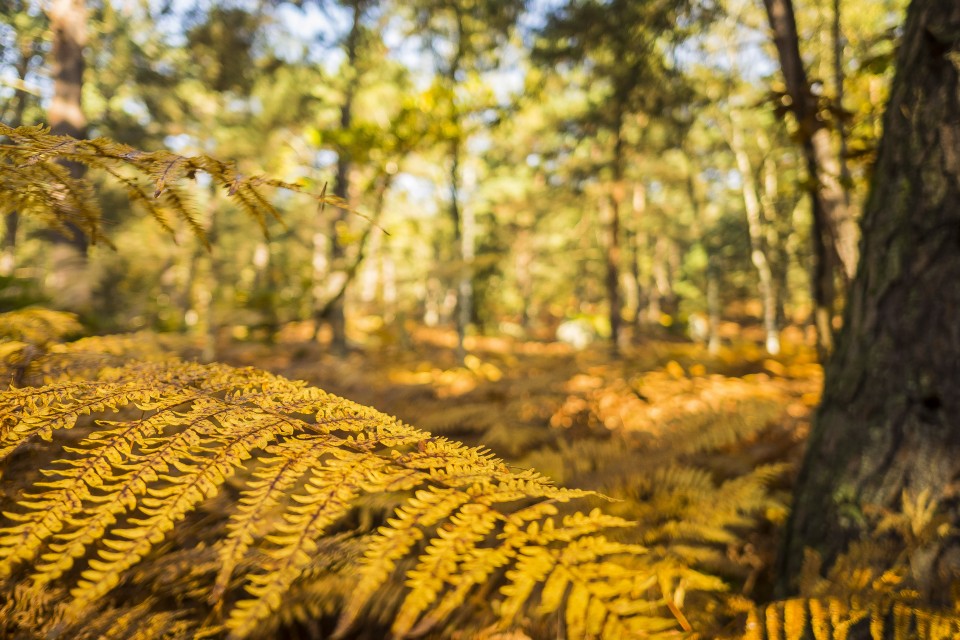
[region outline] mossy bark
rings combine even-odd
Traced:
[[[960,79],[960,2],[914,2],[909,9],[871,193],[863,216],[862,259],[850,295],[843,329],[826,372],[825,389],[800,477],[782,554],[781,587],[793,591],[806,547],[819,551],[828,567],[850,542],[868,536],[873,508],[901,511],[903,495],[914,498],[927,491],[954,525],[960,524]],[[932,604],[951,595],[951,586],[960,581],[960,537],[951,532],[926,542],[907,557],[915,585]]]

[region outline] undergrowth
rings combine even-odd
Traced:
[[[662,589],[683,579],[705,588],[722,588],[718,580],[651,555],[640,545],[609,538],[604,531],[634,527],[630,521],[599,511],[562,511],[563,503],[591,495],[590,491],[559,488],[533,470],[510,468],[488,451],[432,436],[376,411],[261,370],[171,360],[108,362],[129,345],[124,338],[87,338],[82,352],[109,355],[99,366],[75,368],[63,360],[71,351],[50,338],[7,353],[7,378],[21,381],[0,395],[0,455],[6,464],[4,479],[5,524],[0,532],[0,574],[8,595],[3,618],[9,635],[80,637],[95,629],[122,629],[122,620],[142,618],[151,635],[267,637],[285,622],[305,622],[336,611],[336,634],[373,633],[385,624],[394,637],[422,635],[454,620],[476,629],[494,623],[505,628],[559,612],[565,629],[574,636],[673,635],[684,619]]]
[[[390,637],[677,638],[951,638],[960,635],[958,615],[924,609],[911,582],[911,567],[924,561],[929,542],[952,531],[928,496],[903,495],[901,513],[875,512],[872,536],[854,543],[825,576],[814,553],[799,581],[802,597],[771,602],[768,589],[777,530],[787,515],[791,472],[817,392],[820,372],[802,352],[767,362],[733,352],[710,372],[689,345],[648,346],[635,357],[612,362],[544,351],[526,364],[510,353],[470,355],[461,366],[383,366],[388,378],[372,385],[355,359],[325,364],[339,385],[357,381],[383,408],[399,399],[416,404],[422,431],[384,413],[259,368],[197,363],[171,356],[184,345],[149,334],[72,339],[83,330],[70,314],[37,309],[0,315],[0,512],[0,636],[20,638]],[[276,212],[262,193],[263,187],[300,188],[259,176],[245,177],[215,158],[141,152],[105,139],[85,141],[50,135],[45,129],[0,127],[13,144],[0,146],[0,212],[16,209],[63,230],[70,221],[98,240],[100,220],[89,182],[71,177],[59,161],[79,162],[109,174],[165,227],[167,212],[182,218],[203,237],[180,186],[203,170],[260,223]],[[724,376],[721,365],[744,361],[751,370]],[[546,471],[573,489],[560,487],[532,468]],[[345,204],[321,194],[320,203]]]

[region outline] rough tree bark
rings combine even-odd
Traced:
[[[904,497],[914,500],[926,491],[955,527],[960,523],[960,297],[960,3],[945,0],[934,2],[915,0],[909,7],[871,193],[863,218],[862,261],[849,295],[844,325],[826,372],[824,393],[798,483],[781,559],[781,588],[786,591],[799,572],[805,547],[818,551],[828,567],[851,541],[866,537],[872,507],[902,511]],[[960,575],[960,537],[948,532],[909,554],[910,572],[917,588],[931,604],[950,597]]]

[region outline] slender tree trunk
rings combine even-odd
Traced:
[[[634,240],[632,262],[637,284],[637,296],[639,303],[636,322],[637,326],[641,328],[646,324],[650,324],[652,315],[649,310],[652,303],[654,284],[651,270],[642,258],[651,255],[651,245],[648,232],[641,228],[637,232]]]
[[[741,177],[741,184],[751,248],[751,260],[758,272],[766,350],[774,356],[780,352],[779,327],[777,323],[777,316],[775,283],[766,245],[762,211],[758,187],[754,174],[754,170],[746,150],[739,113],[731,111],[730,146],[734,153],[737,167]]]
[[[379,218],[383,212],[386,194],[392,183],[391,175],[384,175],[376,188],[375,204],[370,224],[366,227],[357,244],[357,251],[350,262],[336,272],[337,278],[327,278],[333,284],[325,289],[323,295],[324,303],[315,309],[316,318],[330,318],[332,309],[341,304],[349,286],[356,278],[364,261],[373,230],[377,228]]]
[[[651,259],[650,280],[647,314],[649,322],[654,325],[660,324],[668,303],[666,299],[669,294],[670,283],[668,274],[667,259],[663,236],[652,236],[647,239]]]
[[[458,340],[458,352],[461,358],[466,355],[465,340],[468,327],[472,324],[474,317],[474,288],[473,283],[476,235],[476,225],[475,212],[472,205],[468,203],[462,203],[459,209],[459,247],[460,257],[462,261],[458,280],[457,295],[456,321]],[[468,191],[474,187],[475,178],[471,168],[467,167],[463,182]],[[455,174],[450,177],[455,180]]]
[[[835,107],[838,112],[843,112],[844,87],[845,83],[841,13],[841,0],[834,0],[833,7],[832,39],[833,45],[833,66],[836,101]],[[836,117],[839,146],[838,162],[840,187],[843,195],[843,203],[849,212],[851,204],[850,192],[851,178],[847,161],[848,150],[847,143],[846,125],[842,117]]]
[[[960,520],[956,481],[960,476],[960,328],[960,75],[960,3],[914,1],[909,8],[871,192],[863,218],[863,257],[849,296],[844,325],[826,372],[824,393],[799,479],[781,558],[781,589],[794,589],[806,547],[817,551],[828,568],[852,541],[869,539],[871,527],[883,512],[902,512],[925,499],[932,501],[954,531]],[[960,567],[960,539],[953,533],[940,534],[916,522],[917,531],[905,533],[902,558],[910,581],[926,601],[950,605]]]
[[[4,235],[2,247],[0,250],[0,277],[9,277],[13,275],[16,267],[16,252],[17,238],[19,223],[19,211],[12,211],[4,216]]]
[[[464,232],[464,226],[461,214],[460,197],[460,172],[461,150],[460,139],[456,138],[450,144],[449,198],[449,212],[454,234],[455,260],[458,265],[458,273],[456,291],[455,323],[457,336],[457,356],[462,359],[465,355],[465,339],[471,313],[469,306],[469,300],[463,296],[470,293],[470,282],[464,249],[467,243]]]
[[[692,163],[687,164],[687,195],[694,212],[694,235],[701,239],[703,249],[707,257],[707,263],[705,271],[705,289],[707,324],[707,332],[706,339],[709,353],[715,355],[719,352],[721,345],[719,330],[722,314],[720,295],[720,261],[713,237],[714,217],[710,212],[710,207],[704,205],[704,200],[698,190]]]
[[[472,266],[468,261],[473,252],[473,238],[472,221],[465,221],[461,207],[460,176],[464,141],[461,130],[462,116],[453,98],[453,90],[458,82],[458,77],[467,47],[463,8],[459,5],[452,5],[452,10],[455,24],[454,41],[454,52],[444,72],[444,78],[450,91],[450,112],[452,128],[455,132],[450,141],[449,150],[449,213],[454,233],[454,260],[459,266],[454,294],[455,298],[455,321],[457,336],[457,356],[461,359],[466,356],[465,342],[466,334],[473,315],[473,289]]]
[[[790,107],[796,118],[803,152],[806,160],[815,231],[813,235],[815,261],[813,293],[816,310],[819,343],[822,351],[827,352],[832,339],[830,328],[833,306],[834,287],[827,282],[833,279],[833,268],[838,268],[845,281],[849,282],[855,274],[857,262],[857,227],[845,199],[844,190],[841,184],[839,163],[831,149],[830,135],[819,116],[816,97],[812,93],[801,59],[792,0],[764,0],[790,100]]]
[[[815,200],[812,203],[812,224],[811,233],[813,241],[813,260],[811,280],[813,305],[813,321],[817,337],[817,349],[820,362],[825,363],[833,351],[834,345],[834,337],[833,320],[835,312],[835,271],[836,253],[830,250],[830,234],[823,210],[819,202]]]
[[[763,184],[760,194],[760,201],[765,227],[764,237],[773,280],[773,294],[776,326],[783,327],[787,323],[785,304],[788,290],[789,252],[787,248],[789,233],[781,230],[785,227],[780,220],[781,214],[776,204],[778,197],[778,166],[769,156],[770,147],[769,140],[761,133],[758,139],[761,149],[766,156],[762,164]]]
[[[721,341],[719,329],[722,317],[722,313],[720,293],[720,261],[715,252],[709,252],[706,274],[706,302],[708,321],[708,336],[707,341],[709,354],[714,355],[720,353]]]
[[[530,332],[532,318],[533,278],[532,267],[534,263],[534,257],[531,242],[531,229],[524,227],[516,227],[515,256],[515,269],[518,291],[522,305],[520,312],[520,324],[525,334]]]
[[[189,333],[201,342],[201,360],[208,362],[213,361],[216,356],[216,338],[217,326],[213,318],[214,285],[218,281],[217,274],[218,268],[212,252],[197,239],[193,238],[193,252],[190,258],[187,283],[187,299],[189,306],[184,316],[184,323]],[[201,223],[206,236],[213,245],[218,232],[216,222],[217,194],[211,184],[210,201]]]
[[[572,301],[579,305],[584,301],[592,299],[592,277],[590,271],[590,265],[592,261],[592,231],[599,222],[593,221],[592,210],[588,207],[582,207],[580,217],[573,231],[573,237],[578,239],[577,253],[578,257],[576,275],[574,279]],[[568,303],[569,313],[577,314],[582,310],[580,306],[573,306]]]
[[[257,307],[260,317],[260,325],[264,329],[266,342],[274,343],[279,329],[280,321],[277,306],[277,293],[280,286],[279,269],[276,256],[272,255],[271,244],[266,241],[257,242],[252,258],[252,265],[255,271],[254,275],[253,288],[257,295],[258,303]]]
[[[344,132],[349,131],[352,125],[354,100],[358,85],[359,73],[357,68],[359,39],[363,9],[361,1],[354,3],[351,29],[345,42],[346,64],[348,77],[343,100],[340,110],[340,130]],[[326,318],[331,328],[331,350],[338,355],[345,355],[347,348],[345,306],[345,295],[338,295],[332,302],[326,314]],[[349,149],[341,147],[338,151],[337,171],[333,194],[345,202],[350,201],[350,176],[352,165]],[[340,268],[345,258],[345,248],[341,242],[338,227],[345,222],[347,212],[339,208],[337,214],[332,221],[330,232],[331,264],[336,268]]]
[[[605,283],[609,309],[610,339],[611,352],[615,355],[619,355],[621,335],[621,302],[619,286],[621,248],[620,243],[620,231],[621,207],[624,196],[623,171],[624,142],[623,137],[623,118],[622,111],[618,110],[617,121],[614,131],[615,138],[612,163],[613,183],[610,191],[608,207],[606,211],[607,219],[605,257],[606,268]]]
[[[632,316],[630,321],[633,331],[633,342],[639,341],[642,331],[642,315],[641,311],[644,305],[644,291],[641,278],[641,233],[640,228],[646,213],[646,191],[643,184],[639,183],[634,186],[631,202],[631,223],[627,228],[626,243],[629,251],[630,275],[630,282],[633,292]]]
[[[86,133],[86,120],[82,107],[81,98],[85,65],[84,48],[87,43],[87,10],[84,0],[54,0],[47,10],[53,37],[51,53],[54,88],[48,114],[52,134],[84,138]],[[92,296],[92,284],[89,277],[87,256],[88,240],[78,225],[67,222],[68,235],[54,233],[50,252],[51,268],[47,280],[58,303],[74,310],[89,310]],[[82,164],[65,163],[72,175],[77,178],[85,172]]]
[[[328,299],[326,293],[333,275],[331,270],[329,257],[330,253],[328,236],[325,230],[317,230],[312,236],[312,257],[311,264],[312,268],[311,289],[312,307],[311,311],[314,327],[312,338],[315,341],[319,339],[322,325],[325,321],[322,310],[325,306]],[[318,226],[322,225],[321,214],[322,209],[318,208],[317,216],[318,220]]]

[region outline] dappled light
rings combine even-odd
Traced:
[[[323,0],[199,3],[102,0],[10,1],[0,18],[0,637],[139,640],[181,639],[724,640],[928,640],[960,637],[960,324],[960,160],[960,3],[775,0]]]

